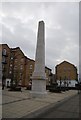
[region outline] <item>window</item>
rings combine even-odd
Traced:
[[[15,59],[15,62],[17,62],[17,59]]]
[[[2,62],[5,62],[6,60],[4,56],[2,58]]]
[[[71,84],[71,81],[69,81],[69,84]]]
[[[12,72],[13,71],[9,71],[10,75]]]
[[[51,74],[51,71],[49,69],[49,74]]]
[[[13,60],[14,56],[14,54],[12,52],[10,57],[12,57],[9,59]]]
[[[21,64],[20,69],[23,69],[23,65],[22,66]]]
[[[2,69],[6,68],[4,66],[4,65],[2,65]]]
[[[16,74],[14,74],[14,79],[16,76]]]
[[[13,57],[11,57],[11,60],[13,60]]]
[[[15,66],[14,69],[17,69],[17,66]]]
[[[6,55],[6,49],[3,49],[3,55]]]
[[[22,80],[22,73],[20,73],[19,79]]]
[[[30,69],[32,69],[32,67],[34,66],[30,65]]]
[[[22,62],[25,60],[22,58],[21,61]]]
[[[32,73],[30,73],[30,76],[32,76]]]
[[[10,67],[12,67],[12,64],[10,64]]]

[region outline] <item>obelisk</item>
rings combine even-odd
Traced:
[[[43,21],[39,21],[38,27],[37,42],[36,51],[35,60],[35,64],[34,71],[32,77],[32,92],[31,90],[32,96],[37,97],[45,96],[47,92],[46,91],[46,82],[45,67],[45,25]]]

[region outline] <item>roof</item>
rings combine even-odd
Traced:
[[[61,62],[61,63],[56,65],[56,67],[64,63],[66,63],[70,64],[76,68],[77,67],[73,64],[67,61],[65,61]]]
[[[17,48],[10,48],[13,50],[20,49],[20,47],[15,47]]]
[[[27,59],[28,59],[35,62],[36,61],[32,59],[27,57]]]
[[[7,46],[8,48],[10,47],[6,44],[0,44],[3,46]]]
[[[53,70],[51,69],[46,66],[44,67],[50,70]]]
[[[27,57],[28,56],[25,56],[21,49],[19,48],[21,47],[17,47],[13,48],[10,48],[12,52],[13,50],[14,52],[18,49],[22,52],[25,58],[30,60],[31,61],[35,62],[36,61],[32,59]],[[50,70],[53,70],[51,69],[50,68],[46,66],[44,67]],[[7,44],[3,44],[1,45],[5,45],[9,47]]]
[[[19,49],[23,55],[24,55],[23,51],[19,48],[21,47],[17,47],[15,48],[11,48],[11,51],[15,51],[14,52]]]

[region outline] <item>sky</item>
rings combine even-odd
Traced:
[[[79,64],[79,3],[77,2],[3,2],[2,5],[2,9],[0,6],[0,25],[2,25],[2,29],[0,31],[0,43],[4,43],[9,45],[9,47],[20,47],[26,56],[32,59],[35,59],[36,45],[37,40],[38,22],[42,20],[44,21],[45,25],[45,62],[46,66],[52,69],[54,73],[55,69],[55,66],[65,60],[73,64],[78,68]],[[2,37],[2,42],[1,40]],[[1,33],[2,31],[2,35]]]

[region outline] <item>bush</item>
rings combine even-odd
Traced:
[[[21,91],[21,87],[16,87],[14,86],[10,88],[9,91]]]

